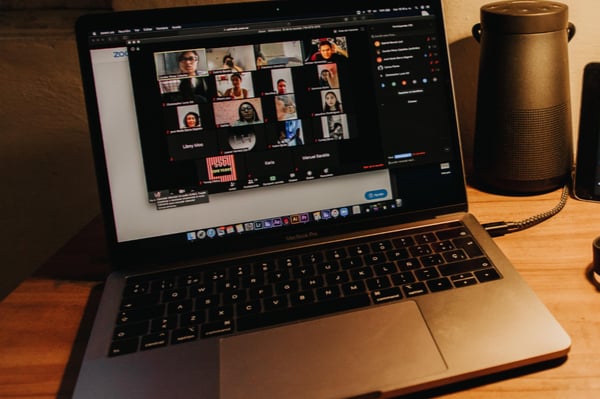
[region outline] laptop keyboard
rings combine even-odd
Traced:
[[[108,356],[115,356],[239,332],[272,325],[448,290],[499,279],[500,274],[481,250],[466,228],[458,221],[424,229],[416,229],[368,240],[358,240],[338,246],[329,246],[312,251],[283,254],[279,257],[210,267],[205,266],[158,274],[133,277],[127,280]]]

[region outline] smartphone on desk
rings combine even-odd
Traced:
[[[573,195],[578,199],[588,201],[595,201],[600,202],[600,62],[593,62],[586,65],[584,70],[580,117],[577,148],[575,172],[573,186]]]

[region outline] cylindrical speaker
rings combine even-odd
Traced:
[[[568,9],[566,5],[551,1],[515,1],[493,2],[481,7],[481,22],[473,27],[473,34],[480,43],[480,57],[473,159],[474,183],[484,190],[513,195],[526,195],[549,191],[564,185],[570,177],[573,155],[568,56],[568,42],[574,34],[574,26],[568,22]]]

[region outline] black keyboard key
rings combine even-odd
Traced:
[[[275,287],[275,291],[276,295],[283,295],[291,293],[296,292],[299,290],[299,284],[297,280],[290,280],[292,281],[287,281],[279,283],[277,283]]]
[[[268,282],[271,283],[276,283],[289,280],[290,278],[290,272],[287,270],[277,270],[279,271],[274,271],[270,273],[269,272]]]
[[[252,274],[252,266],[249,264],[240,264],[242,265],[237,265],[232,268],[230,276],[231,275],[232,276],[241,277],[239,278]]]
[[[374,303],[382,303],[402,299],[403,297],[401,290],[397,287],[393,287],[380,290],[376,290],[371,293],[371,297]]]
[[[416,243],[415,242],[412,237],[408,236],[404,237],[402,237],[395,239],[392,241],[395,247],[398,248],[404,248],[412,246]]]
[[[444,240],[456,238],[460,237],[464,237],[469,235],[468,231],[463,227],[460,227],[456,228],[435,232],[439,240]]]
[[[408,258],[410,259],[401,260],[396,262],[397,265],[401,271],[405,271],[414,270],[419,268],[422,267],[418,259],[414,258]]]
[[[313,292],[314,291],[304,291],[296,293],[290,295],[290,301],[293,307],[294,306],[301,306],[313,303],[315,300],[315,296]]]
[[[362,281],[352,281],[354,282],[349,282],[342,285],[342,290],[345,296],[347,296],[365,292],[366,290],[366,286],[364,282]]]
[[[257,274],[263,273],[267,273],[275,270],[275,265],[274,261],[268,260],[266,261],[261,261],[254,264],[254,272]]]
[[[205,296],[209,295],[213,293],[212,284],[199,284],[191,287],[190,286],[189,292],[189,296],[192,297]]]
[[[301,286],[304,290],[308,290],[316,288],[323,287],[324,285],[324,281],[322,276],[313,276],[315,277],[311,277],[303,278],[301,281]]]
[[[362,257],[358,256],[355,256],[341,260],[341,264],[342,268],[347,270],[350,269],[365,266],[365,264]]]
[[[468,278],[459,280],[452,280],[453,284],[456,288],[465,287],[477,284],[478,283],[476,279],[474,277],[470,277],[472,278]]]
[[[409,271],[405,272],[397,273],[391,275],[391,279],[394,285],[398,286],[407,284],[412,283],[416,281],[416,279],[413,273]]]
[[[273,311],[275,310],[284,309],[288,307],[288,301],[286,296],[280,296],[275,296],[263,299],[263,303],[265,311]]]
[[[173,331],[171,335],[171,344],[178,344],[186,342],[195,341],[198,337],[198,328],[195,326],[189,326],[184,328],[178,329]]]
[[[373,268],[375,275],[380,276],[396,273],[398,270],[396,266],[392,263],[384,263],[386,264],[381,264],[373,266]]]
[[[337,286],[334,286],[330,287],[322,287],[317,289],[316,291],[317,295],[317,299],[320,301],[324,301],[328,300],[337,299],[341,296],[341,292],[339,287]]]
[[[402,286],[402,290],[404,294],[407,298],[413,297],[426,294],[428,291],[426,286],[425,283],[421,282],[416,282],[418,283],[410,284]]]
[[[349,276],[347,271],[338,271],[340,272],[336,272],[330,273],[325,276],[326,282],[330,285],[338,285],[349,281]]]
[[[426,282],[427,286],[431,292],[437,292],[447,290],[453,288],[452,284],[448,278],[442,277],[444,278],[440,278],[432,280]]]
[[[272,286],[265,286],[261,287],[251,288],[249,291],[249,299],[259,299],[269,297],[273,295],[273,290]]]
[[[228,304],[236,303],[246,301],[247,297],[246,291],[239,290],[241,291],[236,291],[224,293],[223,296],[223,303]]]
[[[171,302],[167,304],[167,314],[170,315],[179,314],[188,312],[192,310],[192,304],[193,306],[192,300],[182,300],[184,301]]]
[[[323,262],[317,265],[317,271],[319,274],[323,274],[337,271],[340,269],[339,264],[335,261],[331,261],[327,262]]]
[[[135,338],[125,339],[112,342],[110,347],[108,355],[111,357],[136,352],[138,349],[139,342],[139,338]]]
[[[388,277],[389,276],[383,276],[379,277],[375,277],[367,280],[367,286],[371,291],[375,290],[379,290],[390,287],[391,285],[390,281]]]
[[[420,233],[415,236],[415,239],[418,244],[422,244],[431,243],[437,241],[436,237],[435,237],[434,233]]]
[[[320,252],[311,252],[313,253],[304,254],[301,259],[304,264],[316,264],[322,262],[324,258],[322,253]],[[293,265],[296,266],[298,265]]]
[[[361,256],[370,253],[370,247],[366,244],[355,244],[350,246],[349,247],[348,249],[350,256]]]
[[[150,286],[152,291],[159,291],[171,289],[175,288],[175,283],[174,278],[164,278],[166,279],[162,279],[151,281]]]
[[[453,240],[454,245],[458,248],[460,248],[464,250],[470,258],[473,258],[483,256],[483,253],[477,244],[472,237],[468,236],[459,238]]]
[[[432,254],[432,255],[422,256],[420,259],[421,264],[426,267],[438,265],[445,263],[446,263],[440,254]]]
[[[210,321],[229,319],[233,317],[233,306],[229,305],[225,305],[227,306],[220,306],[208,309],[208,317]]]
[[[304,265],[294,268],[292,274],[294,278],[299,279],[315,275],[315,267],[312,265]]]
[[[256,328],[270,326],[286,322],[296,321],[311,317],[323,315],[345,310],[368,306],[371,302],[367,294],[357,294],[352,296],[337,298],[322,302],[318,302],[308,305],[291,308],[281,309],[277,311],[263,313],[247,317],[240,318],[237,322],[237,327],[238,331],[246,331]]]
[[[127,297],[122,300],[121,306],[121,310],[131,309],[141,307],[145,307],[158,304],[161,296],[159,292],[154,293],[146,294],[135,296]]]
[[[449,276],[455,274],[471,272],[481,269],[488,268],[492,266],[491,262],[486,258],[479,258],[465,261],[446,264],[438,266],[440,273],[445,276]]]
[[[465,252],[461,249],[457,249],[459,250],[448,251],[450,252],[444,252],[443,256],[447,263],[453,262],[460,261],[468,259],[468,257]]]
[[[371,268],[369,267],[361,267],[359,268],[352,269],[351,268],[350,273],[352,280],[365,280],[374,276],[374,274]]]
[[[187,289],[185,288],[179,288],[177,289],[169,290],[164,293],[163,298],[163,302],[176,301],[178,301],[186,298],[187,296]]]
[[[254,300],[243,303],[238,303],[236,306],[236,314],[241,317],[262,312],[262,308],[260,300]]]
[[[326,254],[326,259],[331,260],[339,260],[347,257],[347,252],[345,248],[335,248],[337,249],[332,249],[327,251]]]
[[[139,321],[151,319],[160,317],[164,315],[165,305],[156,305],[152,306],[131,309],[120,311],[117,320],[117,324],[124,324],[133,323]]]
[[[393,248],[392,244],[390,240],[380,240],[382,241],[378,241],[371,243],[371,247],[374,252],[384,252],[389,250]]]
[[[171,330],[177,327],[177,316],[171,316],[157,319],[153,319],[150,324],[150,332],[155,332]]]
[[[387,261],[387,258],[384,253],[380,252],[375,253],[369,254],[364,256],[365,262],[369,265],[374,265],[383,263]]]
[[[189,286],[199,284],[203,281],[202,280],[199,273],[195,273],[197,274],[188,274],[183,277],[179,280],[178,286],[180,287]]]
[[[133,338],[142,335],[146,334],[148,330],[148,321],[143,321],[141,322],[118,326],[115,329],[113,335],[113,340],[117,340]]]
[[[454,281],[462,280],[472,278],[474,277],[473,273],[460,273],[451,276],[451,280]]]
[[[493,268],[483,270],[477,271],[476,270],[475,275],[480,282],[485,282],[490,281],[497,280],[501,278],[498,272]]]
[[[216,295],[209,295],[197,298],[196,297],[195,305],[197,309],[202,309],[215,306],[219,304],[219,296],[215,294]]]
[[[450,241],[446,240],[447,241],[443,241],[432,243],[431,245],[432,249],[437,253],[450,251],[455,249],[455,248],[454,244]]]
[[[206,321],[206,316],[204,311],[196,311],[188,313],[180,315],[179,327],[195,326],[200,324]]]
[[[280,269],[290,269],[297,266],[301,265],[300,257],[298,256],[287,256],[282,258],[278,261],[278,265]]]
[[[218,321],[204,324],[201,327],[201,338],[207,338],[211,337],[224,335],[229,334],[234,332],[234,324],[233,320],[227,319]]]
[[[417,279],[421,281],[433,279],[439,277],[440,277],[440,275],[438,271],[435,267],[427,267],[415,271],[414,273]]]
[[[424,244],[415,246],[409,248],[409,250],[412,255],[412,256],[417,257],[428,255],[432,253],[431,247],[427,244]]]
[[[262,274],[254,274],[250,275],[244,276],[241,278],[241,282],[244,288],[248,288],[261,286],[265,285],[264,275]]]
[[[240,279],[238,278],[233,278],[231,279],[226,279],[218,281],[216,286],[218,291],[221,292],[225,292],[236,291],[240,289]]]
[[[166,346],[168,343],[169,336],[168,332],[159,332],[142,337],[141,342],[140,350],[145,350],[157,348]]]
[[[401,248],[399,249],[394,249],[387,252],[387,256],[390,261],[394,261],[399,260],[406,259],[410,257],[408,250],[405,248]]]
[[[137,282],[135,283],[128,283],[125,288],[123,294],[124,297],[126,297],[148,294],[149,286],[147,282]]]

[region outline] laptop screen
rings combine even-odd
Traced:
[[[262,2],[242,7],[159,10],[94,16],[78,21],[78,39],[93,142],[97,157],[101,194],[115,243],[134,247],[143,242],[186,248],[223,248],[266,238],[282,242],[367,226],[409,220],[465,207],[464,183],[440,1],[379,1],[376,9],[363,2],[351,1],[333,7],[283,2]]]

